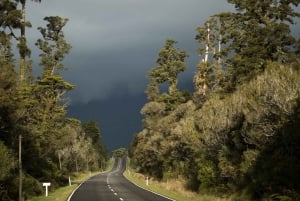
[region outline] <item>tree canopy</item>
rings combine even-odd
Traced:
[[[41,182],[49,180],[54,188],[68,183],[67,177],[74,172],[85,171],[93,171],[104,169],[108,158],[106,149],[101,140],[100,129],[96,122],[81,123],[79,120],[67,117],[67,109],[68,101],[65,95],[76,87],[64,79],[60,71],[68,69],[63,64],[65,56],[69,53],[71,46],[64,37],[63,28],[69,20],[56,16],[48,16],[44,18],[46,25],[38,28],[41,34],[41,38],[37,40],[36,45],[40,50],[40,65],[42,72],[40,76],[34,77],[31,65],[30,55],[31,51],[27,43],[26,30],[31,27],[31,23],[26,20],[26,4],[31,1],[3,0],[0,4],[0,130],[0,200],[23,200],[31,196],[43,194]],[[11,51],[15,49],[19,51]]]
[[[299,0],[288,1],[284,0],[243,1],[227,0],[235,6],[235,11],[215,14],[202,25],[197,28],[195,38],[199,46],[200,61],[193,78],[195,91],[190,96],[176,96],[169,87],[169,93],[160,93],[159,84],[176,79],[178,73],[185,69],[181,59],[179,67],[175,72],[171,67],[163,68],[168,63],[178,67],[171,62],[165,62],[171,46],[175,42],[167,41],[165,46],[159,53],[158,66],[151,69],[148,75],[149,81],[146,91],[149,100],[140,111],[144,116],[142,130],[136,134],[130,146],[129,152],[132,164],[137,171],[151,176],[159,180],[178,179],[184,180],[187,188],[203,194],[213,194],[230,197],[236,200],[300,200],[299,173],[298,175],[300,153],[298,147],[300,143],[299,126],[300,102],[299,39],[291,34],[290,25],[294,23],[296,18],[300,16],[295,8],[300,4]],[[185,58],[186,54],[182,53],[180,58]]]

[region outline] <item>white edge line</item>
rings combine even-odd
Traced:
[[[124,176],[126,169],[123,174],[124,178],[125,178],[130,182],[136,186],[142,189],[152,193],[160,196],[170,200],[173,201],[177,201],[166,196],[155,192],[151,190],[150,190],[138,185],[135,183],[131,181],[125,176]]]
[[[67,201],[70,201],[71,198],[75,192],[84,182],[83,182],[79,184],[72,192],[68,198]]]
[[[88,180],[95,176],[109,172],[109,170],[107,171],[105,171],[98,174],[92,176],[87,179],[79,184],[72,192],[68,198],[67,201],[70,201],[71,198],[77,189],[84,183]]]

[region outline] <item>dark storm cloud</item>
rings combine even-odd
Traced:
[[[64,30],[67,41],[70,42],[73,47],[69,55],[66,56],[65,65],[69,67],[68,71],[64,73],[67,80],[75,84],[77,88],[72,94],[72,98],[74,102],[85,102],[97,99],[103,99],[115,93],[120,93],[117,87],[122,85],[124,90],[129,93],[139,93],[143,91],[146,84],[146,73],[155,63],[157,54],[167,38],[173,38],[179,42],[178,47],[187,50],[190,55],[189,61],[192,65],[189,70],[190,75],[195,68],[197,58],[196,49],[196,45],[194,40],[195,32],[195,28],[200,25],[210,16],[216,13],[230,8],[226,1],[216,0],[190,0],[186,1],[180,0],[76,0],[72,1],[50,0],[44,0],[41,4],[30,2],[28,6],[28,17],[34,27],[28,32],[28,36],[32,44],[40,36],[36,28],[45,25],[42,19],[46,16],[57,15],[70,19]],[[33,51],[33,57],[37,57],[38,51]]]

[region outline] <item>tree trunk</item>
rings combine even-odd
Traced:
[[[25,2],[26,2],[25,0],[23,4],[22,2],[21,15],[22,15],[20,31],[21,33],[20,38],[18,38],[18,42],[23,46],[19,47],[20,59],[19,68],[20,78],[20,82],[22,86],[25,82],[26,72],[26,63],[25,56],[26,58],[26,53],[24,53],[28,50],[24,50],[23,44],[22,44],[25,39],[25,31],[26,25],[25,27],[26,22],[25,9]]]
[[[205,57],[204,62],[207,63],[208,61],[209,51],[210,37],[210,25],[208,22],[207,29],[207,44],[204,46],[206,46],[205,50],[206,49],[205,53]]]
[[[76,172],[79,172],[77,160],[77,157],[75,160]]]
[[[218,54],[219,52],[218,59],[218,64],[221,65],[221,57],[220,53],[221,55],[222,41],[222,36],[220,33],[218,43]]]
[[[59,170],[62,170],[62,166],[61,157],[60,153],[58,152],[59,166]]]

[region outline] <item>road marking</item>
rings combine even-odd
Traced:
[[[67,200],[68,201],[70,201],[75,192],[76,191],[80,188],[82,184],[88,182],[88,180],[92,177],[89,177],[89,178],[82,182],[72,191]],[[101,174],[105,173],[107,171],[100,173]]]
[[[118,198],[122,201],[124,201],[123,198]]]
[[[67,201],[70,201],[71,198],[77,189],[81,187],[80,186],[85,182],[80,183],[77,187],[78,188],[75,188],[72,192],[70,196],[69,196]]]
[[[117,196],[119,194],[115,193],[113,194]]]

